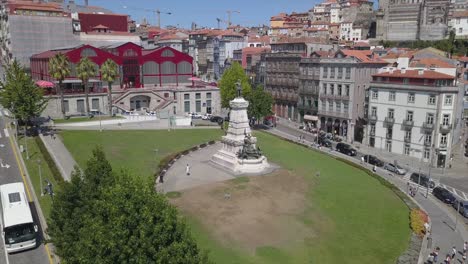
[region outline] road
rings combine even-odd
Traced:
[[[10,133],[6,128],[7,119],[3,110],[0,110],[0,157],[1,161],[0,172],[0,185],[15,182],[24,182],[20,172],[18,163],[13,150],[12,143],[13,142],[10,137]],[[5,257],[4,245],[4,241],[2,237],[0,244],[1,249],[0,256],[0,263],[21,264],[28,264],[32,263],[36,264],[46,264],[51,263],[46,252],[46,248],[42,242],[42,237],[39,241],[39,246],[32,250],[11,254]],[[33,216],[38,226],[40,226],[36,211],[35,203],[29,202],[33,212]],[[30,201],[32,200],[30,196]]]

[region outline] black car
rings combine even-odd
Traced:
[[[446,189],[439,186],[433,189],[432,194],[437,198],[445,203],[449,204],[453,204],[456,200],[455,196],[450,192]]]
[[[433,188],[435,187],[435,183],[427,176],[421,173],[416,173],[416,172],[411,174],[410,179],[413,182],[418,183],[422,186],[426,187]]]
[[[349,145],[341,142],[336,145],[336,150],[344,154],[351,156],[356,156],[358,152]]]
[[[331,140],[330,140],[325,137],[319,137],[318,140],[318,144],[325,147],[331,147],[332,145],[332,144]]]
[[[212,116],[210,119],[211,122],[222,123],[224,120],[224,118],[219,116]]]
[[[364,162],[368,163],[372,165],[376,165],[376,166],[380,167],[384,166],[384,162],[380,160],[380,159],[375,156],[371,155],[365,155],[363,156]]]

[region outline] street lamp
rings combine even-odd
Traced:
[[[24,137],[25,141],[26,153],[26,159],[29,160],[29,156],[28,145],[27,140],[28,142],[26,127],[25,125],[24,130]]]
[[[41,196],[45,195],[44,194],[44,192],[42,184],[42,177],[41,164],[41,160],[39,159],[37,160],[39,173],[40,180],[40,184]]]

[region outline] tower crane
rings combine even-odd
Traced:
[[[234,13],[240,14],[240,12],[235,10],[228,10],[226,11],[228,15],[228,27],[232,25],[231,20],[231,15]]]
[[[217,28],[220,29],[221,29],[220,22],[221,24],[221,22],[226,24],[229,25],[229,22],[219,18],[216,18],[217,22]]]
[[[153,12],[157,19],[157,25],[160,29],[161,25],[161,14],[172,15],[172,12],[165,12],[161,11],[158,9],[151,9],[143,8],[129,7],[124,5],[123,8],[126,9],[136,10],[148,12]]]

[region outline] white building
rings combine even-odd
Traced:
[[[442,73],[429,69],[410,70],[404,69],[397,70],[393,69],[386,70],[374,75],[369,90],[368,115],[368,126],[367,133],[369,146],[388,151],[394,153],[414,157],[441,167],[446,166],[451,153],[451,145],[457,140],[458,130],[461,126],[462,96],[462,89],[457,84],[454,76]]]
[[[340,39],[345,40],[352,40],[352,22],[341,22],[340,27]]]
[[[454,12],[452,16],[449,20],[449,27],[454,30],[455,30],[456,36],[458,38],[468,38],[468,10],[464,10],[466,11],[462,11]]]
[[[340,4],[336,3],[332,3],[330,9],[330,23],[340,23],[341,21],[341,8]]]

